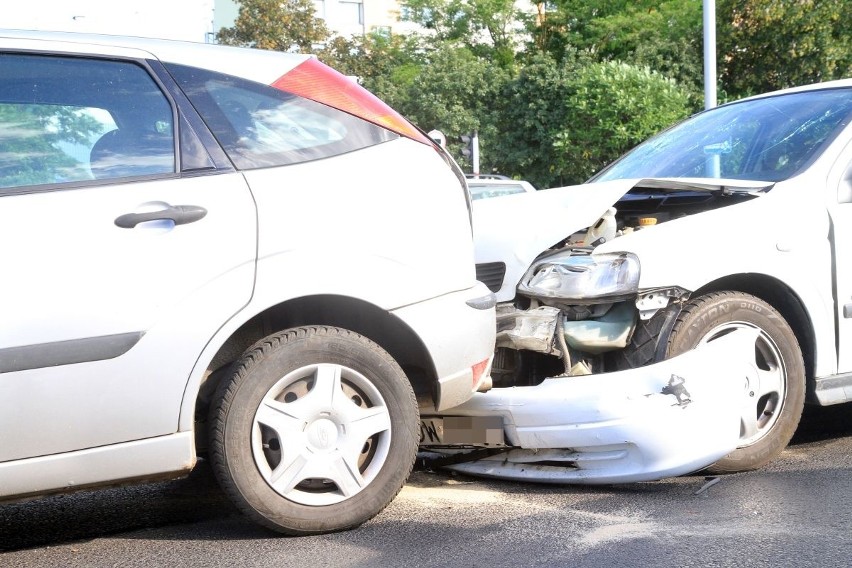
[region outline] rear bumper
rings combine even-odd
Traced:
[[[393,314],[400,318],[418,335],[431,356],[435,368],[437,379],[433,396],[436,410],[440,411],[466,402],[489,375],[494,351],[496,328],[495,308],[496,302],[494,295],[484,284],[477,282],[475,286],[466,290],[452,293],[394,310]]]
[[[502,416],[507,449],[481,459],[447,466],[458,471],[491,477],[542,482],[604,484],[653,480],[693,472],[710,465],[737,447],[740,424],[738,402],[742,396],[745,376],[757,374],[758,370],[748,362],[754,345],[753,332],[743,329],[683,355],[646,367],[608,374],[551,378],[534,387],[497,388],[485,393],[478,393],[467,403],[444,412],[442,416]],[[429,448],[423,450],[460,459],[463,448]]]

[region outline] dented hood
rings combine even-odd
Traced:
[[[515,295],[516,285],[532,262],[542,252],[570,235],[591,225],[614,203],[635,185],[636,180],[617,180],[608,182],[553,188],[530,193],[508,195],[497,198],[473,201],[475,256],[477,264],[497,262],[505,262],[506,270],[501,289],[496,292],[498,301],[511,300]]]
[[[496,291],[498,301],[508,301],[515,297],[516,286],[527,269],[540,254],[571,235],[592,225],[619,199],[635,187],[666,190],[715,191],[743,193],[759,193],[772,186],[770,182],[715,179],[628,179],[568,186],[474,201],[473,208],[475,259],[477,264],[501,262],[505,264],[505,276],[500,289]]]

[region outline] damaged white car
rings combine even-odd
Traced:
[[[421,449],[441,466],[494,477],[562,482],[607,483],[655,479],[711,467],[715,473],[760,468],[785,448],[797,426],[805,401],[826,405],[852,400],[852,270],[847,248],[852,242],[852,79],[762,95],[705,111],[638,146],[586,184],[474,202],[478,276],[498,297],[498,345],[491,375],[494,388],[459,407],[437,414],[421,407]]]

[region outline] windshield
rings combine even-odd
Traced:
[[[809,164],[852,118],[852,89],[841,88],[787,94],[729,104],[703,112],[644,142],[594,177],[592,181],[634,178],[717,178],[780,181],[791,177]]]

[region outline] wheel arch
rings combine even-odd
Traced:
[[[692,298],[709,293],[725,291],[736,291],[750,294],[763,300],[779,311],[790,326],[799,343],[804,361],[808,392],[812,391],[815,374],[816,358],[816,337],[813,330],[813,324],[802,300],[796,292],[781,280],[764,274],[751,273],[730,275],[706,284],[692,293]]]
[[[406,374],[418,398],[427,396],[433,399],[437,381],[437,372],[430,353],[418,335],[404,322],[387,311],[365,301],[340,295],[317,295],[291,299],[270,307],[252,317],[233,332],[218,350],[209,363],[195,400],[196,444],[200,450],[206,447],[205,429],[199,423],[205,421],[210,400],[222,378],[227,376],[232,363],[257,341],[273,333],[290,328],[309,325],[317,325],[339,327],[361,334],[378,344],[394,358]]]

